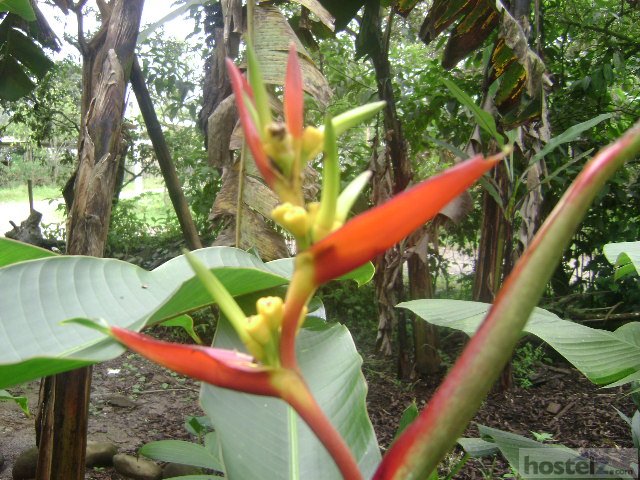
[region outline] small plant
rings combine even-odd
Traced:
[[[536,432],[532,431],[531,433],[534,437],[536,441],[543,443],[545,442],[549,442],[553,440],[553,434],[546,432]]]
[[[535,372],[535,367],[542,363],[542,362],[549,363],[550,359],[546,356],[544,347],[540,345],[534,347],[532,343],[528,342],[516,349],[516,351],[512,365],[514,378],[519,385],[523,388],[528,388],[532,386],[531,378]]]

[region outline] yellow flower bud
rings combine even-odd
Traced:
[[[308,213],[303,207],[294,205],[288,202],[285,202],[274,209],[271,213],[272,219],[285,228],[296,237],[303,238],[306,236],[309,227],[308,218]]]
[[[253,316],[248,317],[246,330],[250,337],[258,343],[262,347],[263,347],[272,341],[272,331],[270,328],[268,320],[262,315],[258,314]]]
[[[265,357],[265,352],[263,346],[256,341],[252,337],[245,339],[244,344],[248,351],[256,360],[263,361]]]
[[[312,126],[309,126],[304,129],[302,139],[302,148],[303,156],[307,159],[312,159],[322,150],[324,143],[324,133],[320,130]]]
[[[294,152],[292,138],[288,132],[284,124],[273,122],[265,127],[263,146],[265,153],[281,168],[287,171],[294,157]]]
[[[257,300],[256,307],[258,314],[264,317],[272,331],[276,332],[280,327],[282,323],[284,312],[284,305],[282,299],[279,297],[264,297]]]

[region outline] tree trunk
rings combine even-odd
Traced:
[[[192,217],[167,145],[139,64],[135,56],[131,72],[131,83],[150,138],[171,200],[188,247],[193,250],[203,247]]]
[[[411,166],[407,156],[407,149],[400,122],[397,115],[396,104],[391,81],[391,69],[388,55],[393,13],[388,18],[386,31],[383,37],[380,13],[380,2],[375,0],[366,4],[361,30],[361,45],[365,45],[374,67],[379,98],[386,101],[383,117],[385,148],[385,166],[378,165],[372,181],[374,194],[372,203],[379,205],[406,188],[412,177]],[[379,322],[377,344],[383,354],[388,355],[392,353],[391,337],[394,323],[397,323],[398,341],[398,374],[400,378],[408,378],[411,370],[409,346],[406,328],[406,316],[395,309],[395,305],[402,300],[404,293],[402,277],[402,248],[395,246],[376,259],[376,273],[374,281],[378,305]]]
[[[115,0],[108,5],[102,4],[103,26],[90,42],[85,44],[83,37],[79,39],[83,56],[82,130],[79,143],[79,165],[75,182],[73,202],[69,211],[67,253],[102,257],[108,230],[120,151],[122,121],[125,105],[125,93],[133,58],[144,0]],[[46,378],[41,390],[39,449],[37,479],[79,480],[84,478],[91,368],[84,368]]]
[[[409,238],[409,243],[412,247],[412,251],[408,259],[408,267],[410,298],[415,299],[432,298],[434,292],[428,258],[428,242],[431,231],[430,227],[425,227],[413,233]],[[423,375],[437,374],[440,368],[440,357],[438,352],[439,340],[437,328],[413,314],[413,323],[415,358],[415,367],[418,374]]]
[[[487,191],[483,196],[483,216],[479,248],[473,287],[473,300],[488,303],[492,303],[501,286],[503,276],[508,273],[510,263],[506,260],[511,258],[512,232],[511,220],[506,218],[501,207]],[[507,203],[510,193],[510,180],[505,166],[502,162],[493,170],[492,174],[497,190],[501,197],[503,205]],[[498,382],[498,391],[508,391],[513,385],[511,362],[505,368]]]

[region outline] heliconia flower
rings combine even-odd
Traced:
[[[284,116],[286,125],[289,132],[295,139],[301,139],[303,132],[303,121],[304,99],[303,85],[301,71],[298,59],[298,55],[294,43],[291,43],[286,70],[283,107],[284,107]]]
[[[463,192],[504,157],[505,152],[485,159],[482,154],[460,163],[440,173],[397,195],[385,203],[360,214],[297,255],[295,271],[285,301],[285,310],[280,345],[282,366],[293,368],[296,364],[295,351],[295,338],[303,320],[301,311],[317,287],[366,263],[393,246],[436,215],[451,201]]]
[[[472,185],[475,181],[502,159],[504,155],[500,154],[486,159],[480,155],[460,163],[398,195],[385,203],[353,218],[341,227],[310,247],[307,251],[313,257],[315,285],[319,285],[347,273],[374,258],[404,238],[438,213],[442,208]]]
[[[275,185],[277,172],[272,165],[263,147],[262,134],[258,129],[259,125],[256,124],[257,114],[252,115],[249,111],[252,107],[255,113],[255,107],[247,102],[253,102],[253,92],[239,70],[231,60],[227,58],[226,63],[240,118],[244,133],[245,139],[260,173],[265,181],[271,188],[275,190]]]
[[[178,373],[213,385],[247,393],[270,396],[280,396],[280,392],[275,388],[272,381],[275,369],[260,365],[254,362],[251,356],[236,351],[193,345],[187,345],[160,341],[143,334],[113,326],[108,330],[114,338],[131,350],[138,353],[148,359]]]

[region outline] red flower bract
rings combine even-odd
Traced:
[[[265,181],[272,189],[276,179],[271,162],[265,152],[263,147],[261,135],[251,116],[245,102],[247,99],[253,101],[253,96],[250,87],[242,75],[240,71],[228,57],[226,63],[232,86],[245,138],[248,146],[252,154],[257,167]]]
[[[243,392],[261,395],[274,396],[279,396],[279,392],[273,387],[271,380],[272,369],[254,363],[251,356],[235,351],[192,345],[178,344],[156,340],[148,336],[117,327],[110,327],[111,333],[119,342],[148,359],[186,376],[217,386]]]
[[[460,163],[396,196],[387,202],[353,218],[342,227],[307,249],[314,259],[315,284],[319,285],[347,273],[377,256],[404,238],[434,216],[453,199],[464,191],[502,158],[502,154],[486,159],[480,155]]]
[[[301,139],[303,131],[303,120],[304,100],[303,85],[300,66],[298,59],[298,55],[294,44],[292,43],[290,47],[287,65],[284,92],[284,102],[283,102],[285,122],[289,132],[294,138]]]

